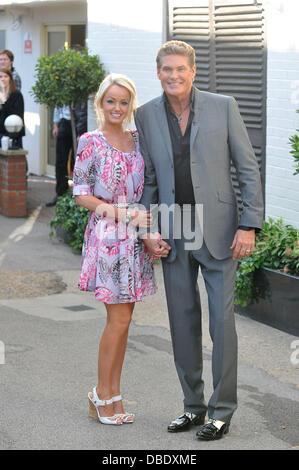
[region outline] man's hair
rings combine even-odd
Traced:
[[[4,54],[8,56],[11,62],[15,61],[14,60],[14,56],[13,54],[10,50],[4,49],[0,51],[0,55],[3,55]]]
[[[176,40],[172,40],[163,44],[158,51],[156,60],[158,71],[161,67],[163,58],[168,55],[182,55],[188,58],[188,61],[191,68],[195,65],[195,52],[194,48],[185,42]]]
[[[9,88],[8,95],[16,91],[16,85],[14,79],[10,70],[6,68],[2,68],[1,70],[0,68],[0,73],[3,73],[9,76],[10,80],[9,81]]]

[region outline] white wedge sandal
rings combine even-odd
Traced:
[[[103,406],[108,405],[113,403],[112,399],[104,400],[100,400],[98,396],[96,391],[96,387],[94,387],[92,392],[88,392],[89,406],[89,417],[93,419],[98,419],[102,424],[115,425],[121,425],[123,421],[122,417],[119,415],[114,415],[110,417],[104,417],[100,415],[99,406]]]
[[[133,423],[135,418],[135,414],[126,412],[126,413],[120,414],[116,414],[114,415],[121,418],[123,423]],[[120,395],[112,397],[112,401],[113,403],[118,401],[122,401],[122,397],[123,396]]]

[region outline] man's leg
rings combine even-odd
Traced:
[[[56,144],[56,192],[57,196],[63,195],[68,189],[68,159],[70,148],[72,148],[72,142],[70,136],[58,136]]]
[[[209,301],[210,334],[213,342],[212,364],[213,384],[214,391],[208,403],[208,414],[209,418],[219,420],[225,422],[229,422],[237,406],[237,336],[235,327],[234,308],[234,285],[237,262],[229,258],[222,260],[217,260],[210,255],[205,244],[202,249],[193,254],[200,263]]]
[[[168,308],[170,326],[175,364],[184,395],[184,410],[199,415],[205,415],[207,406],[204,401],[204,383],[202,379],[202,350],[201,309],[199,293],[197,283],[198,267],[198,263],[190,258],[190,252],[184,250],[184,244],[181,240],[176,242],[177,258],[171,263],[163,262],[164,281]]]

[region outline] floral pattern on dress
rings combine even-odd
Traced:
[[[152,258],[142,242],[137,236],[136,228],[110,218],[99,216],[91,212],[85,232],[82,253],[81,273],[78,286],[80,290],[95,292],[95,298],[108,304],[142,301],[144,297],[155,293],[157,288],[155,281]],[[131,152],[123,152],[110,145],[101,131],[97,130],[82,135],[79,140],[76,160],[73,175],[73,195],[92,195],[108,203],[115,204],[122,202],[137,204],[141,197],[144,184],[144,161],[139,149],[138,135],[136,131],[132,131],[135,143],[135,149]]]

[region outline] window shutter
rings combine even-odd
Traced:
[[[234,96],[238,103],[241,114],[246,126],[254,150],[258,161],[264,187],[265,137],[265,129],[266,69],[264,27],[264,13],[261,1],[228,1],[214,0],[215,66],[216,83],[215,92]],[[232,166],[232,180],[240,203],[240,194],[234,168]]]
[[[195,84],[199,89],[233,96],[237,101],[259,164],[263,186],[264,188],[265,161],[266,99],[266,51],[263,0],[169,0],[169,31],[168,38],[186,41],[193,46],[196,52],[198,69]],[[232,179],[239,203],[241,203],[240,193],[234,169],[232,166]]]
[[[211,91],[212,86],[211,63],[213,59],[210,48],[211,47],[210,32],[211,26],[209,4],[209,0],[201,0],[197,1],[169,1],[169,39],[185,41],[195,49],[197,65],[197,72],[194,84],[200,89],[206,91]]]

